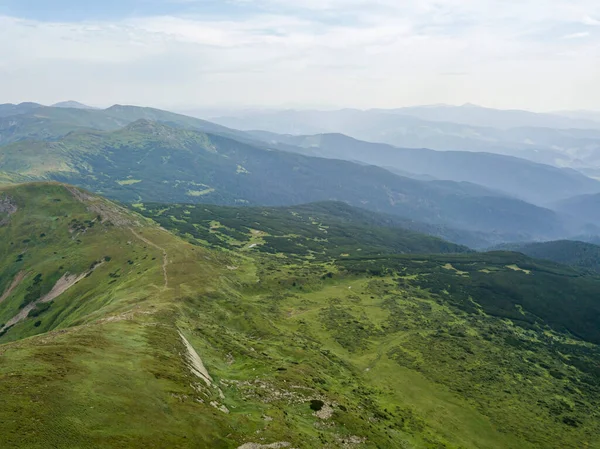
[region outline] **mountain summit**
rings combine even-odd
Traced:
[[[99,109],[79,102],[70,100],[71,101],[65,101],[53,104],[52,107],[62,108],[83,109]]]

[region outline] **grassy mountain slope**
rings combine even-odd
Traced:
[[[504,248],[520,252],[534,258],[550,260],[562,264],[600,272],[600,246],[590,243],[578,241],[566,240],[559,241],[539,242],[509,245],[503,245]]]
[[[554,212],[513,199],[495,195],[488,190],[471,184],[444,182],[424,182],[401,177],[379,168],[335,160],[313,158],[281,151],[273,151],[220,136],[173,128],[153,122],[141,120],[115,132],[88,132],[72,133],[57,142],[21,142],[0,148],[0,170],[31,179],[50,179],[72,183],[123,201],[207,202],[223,204],[286,205],[336,199],[373,210],[401,215],[415,220],[486,233],[492,242],[543,237],[551,238],[563,235],[563,223]]]
[[[249,261],[256,263],[255,280],[250,278],[245,302],[234,307],[267,310],[266,318],[278,336],[266,337],[265,348],[289,334],[307,351],[313,343],[324,349],[330,361],[343,360],[356,367],[366,381],[364,392],[369,404],[386,402],[384,415],[371,422],[389,422],[392,440],[382,447],[413,447],[410,438],[396,433],[396,412],[403,415],[404,430],[425,425],[422,430],[429,434],[427,444],[445,447],[577,447],[581,444],[596,448],[600,442],[593,436],[599,421],[595,410],[600,372],[597,325],[600,313],[594,292],[600,287],[600,281],[575,270],[512,253],[418,256],[411,255],[371,257],[360,252],[361,242],[347,254],[317,262],[312,254],[303,257],[295,246],[278,244],[276,257],[259,249],[277,239],[266,240],[265,228],[275,235],[283,217],[270,210],[259,217],[245,210],[234,216],[230,209],[200,206],[147,206],[147,215],[158,215],[160,222],[201,245],[214,240],[245,255],[230,269],[247,271]],[[296,217],[297,208],[280,211],[295,217],[284,222],[289,233],[302,236],[309,221]],[[333,380],[319,376],[331,392]],[[248,325],[257,334],[262,327],[256,322]],[[306,205],[304,210],[316,215],[315,205]],[[296,369],[290,364],[281,367],[283,372]],[[397,400],[406,404],[393,411]],[[457,431],[447,430],[456,424]]]
[[[298,151],[298,148],[306,148],[309,153],[316,156],[358,161],[381,166],[388,166],[418,174],[425,174],[440,179],[472,182],[538,204],[544,204],[584,193],[596,193],[600,188],[600,183],[573,170],[553,167],[509,156],[487,153],[474,153],[462,151],[436,151],[425,149],[410,149],[393,147],[388,145],[360,141],[341,134],[326,134],[310,136],[278,136],[270,135],[270,141],[281,141],[290,145],[288,151]],[[257,137],[265,135],[258,132]]]
[[[2,295],[0,318],[2,325],[3,341],[10,340],[82,322],[82,318],[116,312],[121,307],[139,303],[159,292],[168,284],[163,268],[164,250],[146,241],[151,237],[161,241],[172,240],[171,244],[179,244],[177,240],[148,220],[106,200],[92,196],[77,188],[58,184],[33,183],[16,186],[8,186],[0,188],[0,226],[3,259],[0,274],[0,291],[11,293]],[[32,313],[8,329],[4,325],[30,305],[44,310],[39,315],[41,322],[35,325]],[[52,299],[56,292],[63,292]],[[79,278],[76,283],[68,281]]]
[[[1,189],[0,249],[9,256],[0,261],[0,290],[9,295],[0,302],[0,312],[10,317],[26,299],[45,297],[65,274],[92,273],[54,298],[49,308],[14,325],[0,339],[1,447],[119,448],[174,447],[241,448],[246,442],[284,447],[429,448],[560,448],[599,447],[599,356],[593,327],[578,321],[578,313],[595,321],[594,294],[599,280],[553,264],[537,262],[513,253],[424,256],[346,257],[323,261],[251,251],[211,250],[182,241],[136,214],[79,190],[60,185],[34,184]],[[553,282],[560,279],[575,314],[565,314],[552,295]],[[570,297],[584,284],[591,294]],[[565,328],[583,335],[583,340],[564,332]],[[240,223],[239,232],[254,234]]]
[[[319,205],[307,205],[291,208],[272,209],[262,208],[228,208],[204,205],[171,205],[149,204],[143,206],[143,214],[155,219],[162,225],[199,244],[245,251],[251,253],[277,254],[294,260],[301,259],[329,261],[338,260],[343,264],[363,266],[363,259],[373,273],[384,273],[390,267],[400,270],[405,262],[403,258],[387,260],[390,254],[414,253],[470,253],[467,249],[433,238],[401,230],[361,225],[359,220],[340,220],[340,214],[326,215],[319,211]],[[600,333],[594,328],[600,317],[600,306],[590,293],[600,286],[597,279],[584,276],[574,270],[551,263],[543,264],[517,253],[490,253],[447,256],[453,268],[446,268],[453,273],[471,273],[464,283],[448,277],[450,284],[446,285],[435,275],[430,286],[425,277],[423,287],[444,290],[454,283],[453,300],[465,301],[465,307],[474,311],[466,298],[477,297],[486,312],[525,322],[534,322],[541,317],[548,323],[558,323],[558,330],[572,332],[594,342],[600,343]],[[505,264],[501,273],[494,269],[490,273],[474,270],[487,262],[494,264]],[[541,302],[533,292],[541,281],[552,289],[544,293],[545,301]],[[570,297],[581,305],[573,311],[565,300]],[[536,270],[537,276],[514,276],[513,271],[528,274]],[[512,286],[508,279],[519,280]],[[418,273],[426,273],[430,264]],[[517,304],[530,314],[518,310]]]
[[[34,184],[3,188],[0,192],[0,250],[3,256],[0,262],[0,313],[3,323],[8,323],[22,311],[30,309],[27,315],[8,329],[3,325],[1,342],[0,387],[2,394],[0,447],[44,447],[175,447],[189,438],[208,448],[222,438],[215,433],[216,424],[197,420],[192,424],[189,417],[215,409],[207,404],[181,404],[177,396],[194,391],[189,385],[194,378],[181,355],[185,350],[175,324],[168,326],[177,309],[169,301],[191,288],[199,295],[210,294],[218,284],[218,264],[198,248],[189,247],[148,221],[109,202],[73,188],[60,185]]]

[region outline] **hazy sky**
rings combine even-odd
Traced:
[[[228,105],[393,107],[418,104],[471,102],[493,107],[541,110],[566,109],[600,109],[600,1],[594,0],[133,0],[0,0],[0,102],[36,101],[47,103],[71,98],[96,105],[127,103],[171,107]]]

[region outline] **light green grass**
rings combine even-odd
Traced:
[[[119,185],[124,186],[134,185],[135,184],[143,182],[141,181],[143,180],[135,179],[125,179],[127,180],[122,180],[116,181]]]
[[[518,271],[523,272],[526,274],[531,274],[531,271],[529,270],[523,269],[518,266],[515,264],[511,265],[508,265],[505,267],[514,271]]]
[[[213,188],[206,188],[208,189],[200,190],[189,190],[187,191],[187,195],[194,197],[198,197],[202,196],[207,195],[215,191],[215,189]]]

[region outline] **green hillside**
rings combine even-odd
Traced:
[[[565,234],[564,226],[559,216],[553,212],[512,198],[496,195],[488,190],[468,183],[428,182],[400,177],[380,168],[335,160],[314,158],[292,153],[271,150],[221,136],[176,128],[145,120],[140,120],[116,132],[79,132],[70,134],[57,142],[22,142],[0,147],[0,170],[5,178],[20,180],[50,179],[71,183],[125,202],[204,202],[231,205],[255,205],[278,206],[328,200],[342,201],[372,210],[400,215],[414,220],[487,234],[487,244],[544,237],[555,238]]]
[[[214,214],[212,234],[228,244],[214,246],[207,238],[186,242],[139,215],[80,190],[59,184],[30,184],[0,189],[0,280],[0,314],[4,322],[0,344],[0,447],[121,448],[173,447],[190,448],[330,447],[395,448],[600,448],[600,356],[597,328],[600,279],[548,262],[534,261],[516,253],[356,256],[359,248],[348,248],[349,256],[304,254],[245,250],[249,241],[267,238],[230,208],[209,207],[207,212],[195,213],[201,206],[163,206],[175,229],[184,236],[190,224],[204,230],[208,214]],[[279,226],[289,226],[301,239],[313,234],[304,216],[280,222],[290,212],[324,213],[321,205],[275,212],[266,226],[274,236]],[[328,205],[325,212],[339,218],[328,229],[343,241],[343,229],[351,233],[360,219],[340,219]],[[145,213],[157,214],[158,206],[145,205]],[[385,231],[374,226],[372,240]]]

